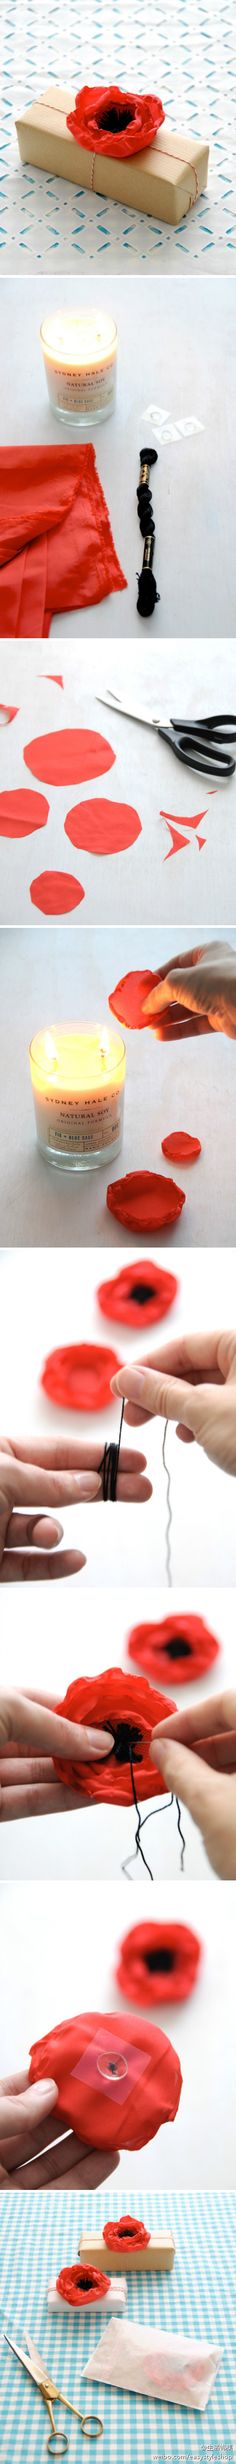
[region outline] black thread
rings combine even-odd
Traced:
[[[125,1399],[123,1399],[118,1440],[116,1443],[105,1444],[102,1460],[98,1467],[102,1480],[102,1496],[106,1503],[108,1499],[116,1503],[120,1452],[124,1412]]]
[[[175,1801],[177,1809],[177,1814],[178,1818],[177,1823],[177,1828],[181,1843],[180,1869],[182,1873],[184,1869],[184,1859],[186,1847],[186,1843],[181,1826],[181,1810],[178,1797],[176,1795]]]
[[[172,1569],[171,1546],[170,1536],[173,1518],[171,1500],[171,1484],[170,1475],[166,1458],[165,1447],[168,1424],[168,1419],[165,1420],[162,1448],[162,1458],[167,1484],[167,1517],[165,1537],[166,1566],[167,1582],[169,1588],[172,1588]]]
[[[122,1862],[121,1871],[128,1876],[130,1866],[137,1861],[137,1857],[139,1853],[152,1881],[154,1877],[152,1871],[145,1858],[141,1843],[141,1833],[148,1822],[170,1810],[175,1802],[177,1813],[177,1829],[181,1843],[180,1869],[183,1873],[186,1843],[181,1826],[181,1810],[178,1798],[172,1792],[165,1802],[159,1806],[155,1805],[149,1813],[141,1819],[140,1811],[136,1794],[131,1750],[129,1750],[129,1756],[133,1796],[138,1818],[137,1830],[135,1834],[135,1849],[129,1858]]]

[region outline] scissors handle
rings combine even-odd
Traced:
[[[206,715],[202,719],[194,718],[193,722],[177,722],[171,719],[171,725],[179,731],[188,732],[189,726],[191,734],[196,732],[204,738],[209,736],[219,744],[225,741],[232,743],[236,741],[236,714],[221,713],[220,714]]]
[[[184,724],[171,720],[170,727],[160,726],[158,732],[171,747],[176,757],[182,764],[206,777],[224,779],[234,774],[236,763],[232,755],[227,751],[217,730],[217,723],[213,723],[209,721]],[[230,736],[228,741],[233,742],[234,738]]]
[[[50,2432],[47,2442],[47,2451],[50,2456],[65,2456],[68,2450],[69,2443],[66,2434],[56,2430]]]

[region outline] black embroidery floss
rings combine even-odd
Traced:
[[[123,1398],[118,1441],[115,1443],[105,1444],[103,1456],[99,1465],[99,1472],[102,1478],[102,1495],[105,1502],[109,1499],[112,1502],[116,1502],[122,1432],[124,1412],[124,1400]]]
[[[144,540],[143,561],[141,572],[137,577],[138,587],[137,608],[139,613],[143,618],[147,618],[153,613],[155,606],[159,601],[160,595],[157,588],[153,567],[155,544],[155,525],[153,511],[151,490],[149,485],[151,468],[158,460],[157,451],[152,447],[144,448],[140,452],[140,472],[137,493],[138,516],[141,534]]]

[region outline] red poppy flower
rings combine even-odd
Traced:
[[[164,1780],[149,1760],[149,1749],[153,1728],[164,1719],[170,1708],[169,1699],[152,1691],[145,1679],[139,1681],[114,1667],[93,1678],[78,1678],[68,1688],[65,1698],[56,1706],[63,1716],[78,1725],[108,1728],[114,1736],[114,1746],[112,1752],[109,1744],[107,1760],[75,1763],[54,1758],[55,1770],[66,1786],[76,1788],[91,1800],[128,1806],[133,1800],[130,1764],[130,1748],[134,1767],[139,1801],[166,1792]]]
[[[118,159],[128,158],[145,149],[153,143],[156,132],[163,122],[165,116],[162,104],[159,98],[149,95],[140,96],[133,93],[121,91],[118,86],[83,87],[76,96],[73,111],[67,116],[67,126],[78,144],[89,151]]]
[[[105,1316],[119,1323],[134,1326],[160,1321],[168,1312],[172,1306],[178,1290],[177,1278],[150,1260],[142,1259],[138,1262],[121,1268],[117,1275],[97,1288],[97,1298],[100,1309]]]
[[[137,1232],[157,1231],[176,1221],[185,1203],[185,1194],[173,1180],[147,1170],[126,1174],[123,1178],[108,1185],[106,1196],[107,1207],[116,1219],[132,1230],[137,1229]]]
[[[176,1161],[184,1161],[186,1164],[194,1162],[201,1152],[201,1143],[198,1138],[192,1136],[188,1133],[179,1131],[175,1131],[162,1140],[161,1144],[163,1153],[168,1159]]]
[[[103,1405],[108,1406],[114,1401],[110,1388],[111,1378],[120,1367],[118,1356],[106,1346],[87,1343],[77,1345],[72,1345],[57,1349],[47,1356],[41,1375],[40,1383],[49,1398],[61,1408],[76,1411],[99,1412]]]
[[[163,1620],[138,1625],[130,1631],[127,1642],[128,1656],[155,1683],[167,1682],[174,1675],[175,1686],[188,1683],[203,1676],[219,1654],[220,1648],[219,1642],[201,1617],[184,1611],[183,1614],[169,1614]]]
[[[163,2002],[183,2001],[189,1996],[195,1984],[201,1957],[201,1945],[194,1932],[184,1925],[166,1923],[146,1922],[134,1926],[126,1935],[120,1945],[116,1967],[116,1982],[122,1995],[133,2003],[155,2006]]]
[[[104,2150],[126,2148],[130,2152],[147,2144],[165,2121],[174,2119],[179,2105],[182,2081],[179,2059],[168,2037],[158,2027],[139,2017],[135,2020],[113,2012],[88,2012],[64,2021],[31,2048],[29,2079],[31,2084],[42,2078],[53,2078],[58,2088],[57,2118],[65,2123],[85,2145]]]
[[[150,2234],[145,2227],[142,2221],[128,2215],[122,2217],[117,2221],[109,2221],[103,2228],[103,2238],[108,2248],[118,2250],[122,2247],[124,2254],[131,2248],[137,2249],[148,2245],[150,2241]]]
[[[56,2281],[56,2288],[63,2299],[67,2301],[70,2306],[83,2308],[99,2300],[109,2291],[110,2283],[110,2277],[92,2267],[84,2267],[77,2262],[69,2268],[62,2268]]]
[[[183,1031],[183,1026],[188,1032],[188,1022],[193,1014],[174,1000],[162,1011],[150,1013],[148,1017],[144,1015],[144,1002],[161,981],[160,970],[155,973],[149,970],[133,970],[121,979],[109,997],[109,1007],[122,1024],[131,1029],[152,1029],[159,1040],[167,1041],[177,1038]]]

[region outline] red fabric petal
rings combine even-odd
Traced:
[[[116,2221],[108,2221],[103,2228],[103,2239],[109,2249],[124,2249],[124,2255],[131,2247],[138,2248],[147,2246],[150,2241],[150,2235],[143,2222],[127,2215]]]
[[[42,912],[47,915],[62,914],[69,912],[80,904],[84,897],[85,893],[81,883],[68,873],[44,871],[30,883],[30,895],[32,903]]]
[[[92,152],[119,159],[127,159],[148,147],[154,140],[155,134],[163,122],[165,116],[161,99],[150,95],[139,95],[121,90],[116,85],[107,87],[84,87],[76,94],[74,107],[67,117],[67,126],[78,144]],[[124,126],[119,124],[127,110],[129,114],[128,123]],[[109,115],[115,115],[117,124],[109,127]],[[108,124],[104,125],[104,115],[106,120],[108,114]]]
[[[41,1375],[40,1383],[49,1398],[64,1409],[99,1412],[103,1405],[110,1406],[114,1400],[110,1388],[111,1378],[121,1366],[117,1354],[106,1346],[85,1343],[78,1345],[72,1345],[54,1350],[46,1359]]]
[[[126,1174],[123,1179],[108,1185],[106,1196],[106,1203],[108,1208],[118,1221],[137,1231],[158,1230],[175,1221],[181,1212],[185,1202],[185,1194],[172,1180],[148,1171]]]
[[[97,471],[93,444],[66,444],[0,447],[0,636],[46,638],[49,634],[53,616],[75,608],[95,605],[114,590],[121,590],[127,586],[115,550],[107,507]]]
[[[150,1013],[148,1017],[144,1015],[144,1002],[161,981],[160,971],[154,973],[149,970],[135,970],[123,977],[109,997],[109,1007],[122,1024],[129,1028],[154,1030],[158,1040],[167,1041],[179,1036],[183,1030],[188,1031],[188,1020],[193,1014],[174,1000],[161,1012]]]
[[[192,1137],[189,1133],[175,1131],[162,1140],[161,1144],[163,1153],[168,1159],[176,1161],[182,1161],[187,1164],[195,1161],[198,1156],[201,1152],[201,1142],[196,1137]]]
[[[156,2006],[164,2002],[181,2002],[187,1999],[194,1988],[201,1960],[201,1944],[195,1933],[185,1925],[170,1923],[156,1923],[151,1921],[138,1924],[129,1931],[120,1944],[116,1965],[116,1980],[120,1993],[131,2002],[145,2007]]]
[[[110,2277],[92,2267],[84,2267],[78,2263],[68,2267],[62,2268],[56,2281],[56,2288],[63,2299],[67,2301],[70,2306],[83,2308],[101,2299],[109,2291],[110,2283]]]
[[[115,760],[115,755],[108,741],[91,729],[78,728],[61,729],[36,737],[24,747],[24,760],[33,775],[51,785],[67,786],[72,783],[78,785],[85,780],[100,776],[112,766]]]
[[[105,1316],[119,1323],[140,1326],[144,1323],[157,1323],[166,1315],[172,1306],[178,1290],[177,1278],[151,1261],[142,1259],[138,1263],[128,1264],[115,1276],[97,1288],[97,1298],[100,1309]]]
[[[64,2021],[31,2048],[29,2079],[32,2084],[40,2078],[52,2077],[58,2086],[57,2114],[87,2146],[103,2150],[125,2148],[131,2151],[147,2144],[165,2121],[174,2119],[179,2105],[182,2081],[179,2058],[165,2033],[142,2018],[133,2019],[113,2012],[104,2014],[89,2012]]]
[[[48,818],[49,806],[47,799],[35,791],[24,787],[19,789],[5,790],[0,794],[0,837],[16,839],[26,837],[46,824]]]
[[[80,847],[96,855],[110,855],[124,850],[135,842],[141,832],[141,822],[135,809],[130,806],[100,798],[94,798],[78,804],[67,814],[64,827],[67,834],[73,845]]]
[[[128,1656],[153,1683],[167,1683],[173,1680],[176,1686],[187,1684],[203,1676],[219,1655],[220,1647],[218,1640],[201,1618],[183,1610],[183,1614],[171,1614],[155,1622],[144,1622],[131,1629],[127,1641]]]
[[[107,1727],[114,1736],[114,1749],[119,1729],[127,1726],[127,1760],[118,1761],[109,1744],[107,1761],[75,1763],[54,1758],[56,1771],[65,1786],[74,1787],[88,1799],[106,1803],[129,1805],[133,1800],[128,1744],[128,1736],[132,1730],[134,1768],[136,1773],[139,1800],[166,1793],[165,1782],[149,1759],[149,1747],[153,1730],[170,1710],[170,1703],[161,1694],[157,1697],[145,1680],[138,1681],[114,1667],[93,1678],[78,1678],[68,1687],[65,1699],[56,1707],[64,1717],[78,1725]]]

